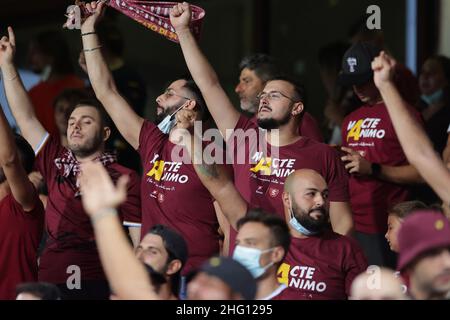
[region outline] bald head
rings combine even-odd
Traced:
[[[313,186],[320,187],[323,189],[327,189],[327,184],[323,177],[317,172],[311,169],[299,169],[290,174],[287,178],[285,182],[285,186],[284,191],[291,194],[300,188],[310,187]]]
[[[406,297],[402,290],[403,284],[399,278],[395,276],[394,271],[386,268],[381,268],[377,266],[370,266],[368,270],[362,273],[355,278],[351,286],[350,298],[354,300],[404,300]]]

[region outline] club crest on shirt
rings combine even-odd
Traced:
[[[279,189],[274,188],[270,187],[272,188],[269,188],[269,196],[273,198],[275,198],[279,193]]]

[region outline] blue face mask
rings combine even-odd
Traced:
[[[438,102],[443,99],[442,98],[445,90],[441,89],[429,95],[421,95],[421,99],[425,101],[428,105]]]
[[[291,217],[289,223],[296,231],[306,236],[313,236],[317,234],[318,234],[318,232],[314,232],[306,228],[302,225],[299,222],[295,217],[293,212],[292,205],[292,198],[291,200],[290,215]]]
[[[175,117],[171,115],[167,115],[158,125],[158,127],[161,132],[165,134],[169,134],[171,129],[175,126],[176,122],[176,121]]]
[[[233,255],[233,259],[240,263],[249,270],[252,275],[256,279],[262,276],[268,268],[269,268],[275,263],[272,262],[265,266],[261,268],[259,261],[262,254],[271,251],[275,248],[268,249],[263,251],[255,248],[251,248],[245,247],[239,245],[235,247]]]
[[[165,134],[169,134],[172,128],[176,125],[176,121],[175,114],[185,106],[184,104],[181,106],[174,112],[170,115],[167,115],[158,125],[159,130],[163,133]]]

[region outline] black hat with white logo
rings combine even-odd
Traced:
[[[338,83],[345,86],[360,85],[367,83],[372,79],[373,75],[371,64],[374,58],[378,56],[381,50],[372,44],[367,42],[358,42],[348,49],[343,58],[341,71],[338,78]]]

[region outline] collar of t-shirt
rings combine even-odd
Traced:
[[[264,297],[258,300],[270,300],[279,295],[282,291],[286,289],[288,287],[284,284],[280,284],[277,289],[276,289],[271,293],[265,297]]]

